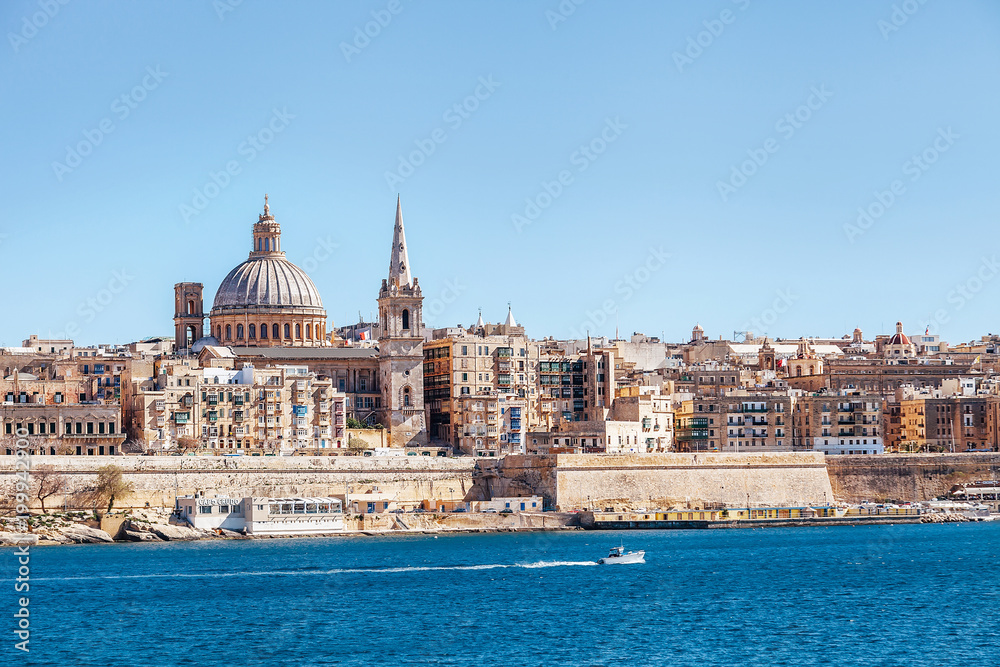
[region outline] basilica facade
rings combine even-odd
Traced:
[[[247,260],[235,267],[221,282],[208,317],[211,325],[206,336],[204,328],[203,284],[190,282],[175,284],[175,338],[177,354],[190,355],[228,347],[237,364],[274,365],[293,363],[307,366],[314,372],[332,380],[334,390],[346,394],[349,414],[363,422],[383,424],[389,431],[389,443],[394,447],[427,445],[426,415],[424,411],[422,294],[417,279],[411,274],[399,199],[396,210],[388,276],[383,281],[378,296],[380,334],[375,348],[353,348],[335,344],[327,332],[327,316],[320,294],[309,275],[285,258],[281,242],[281,228],[272,214],[265,195],[264,210],[252,228],[252,246]]]

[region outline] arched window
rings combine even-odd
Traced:
[[[230,325],[226,325],[226,340],[231,340],[232,338],[232,326]]]
[[[402,330],[410,330],[410,319],[408,310],[404,309],[402,312]]]
[[[265,251],[269,251],[270,249],[270,239],[265,237],[264,242],[264,247]]]
[[[310,339],[311,341],[312,335],[312,325],[308,322],[306,325],[306,339]]]
[[[244,328],[242,324],[238,324],[236,329],[237,335],[237,340],[242,340],[244,336]]]
[[[248,338],[253,341],[256,337],[256,324],[250,323],[248,330]]]
[[[801,376],[802,374],[802,368],[801,366],[797,366],[796,369],[796,376]]]
[[[191,299],[188,302],[188,307],[187,314],[191,315],[195,313],[194,307],[194,303]]]
[[[404,407],[410,407],[410,392],[409,388],[404,388],[403,403]]]
[[[268,338],[268,329],[266,323],[262,323],[260,326],[260,337],[263,341]]]
[[[276,340],[280,338],[280,329],[279,324],[275,323],[272,326],[272,338]]]
[[[290,324],[286,323],[283,328],[284,336],[285,339],[290,339],[291,337],[291,329]]]
[[[217,329],[217,333],[216,338],[220,340],[222,340],[222,326],[218,324]]]

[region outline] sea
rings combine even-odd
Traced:
[[[9,588],[4,600],[12,612],[20,596],[30,595],[30,652],[14,649],[16,619],[4,611],[4,665],[676,665],[915,665],[1000,666],[1000,522],[955,524],[745,529],[405,535],[32,547],[30,555],[30,593],[14,593],[13,582],[18,566],[13,548],[0,549]],[[647,552],[645,564],[601,566],[594,563],[616,545]]]

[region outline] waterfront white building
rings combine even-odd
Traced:
[[[181,518],[196,528],[208,530],[224,529],[254,535],[298,535],[321,534],[343,531],[344,526],[342,501],[338,498],[326,497],[322,498],[300,497],[282,498],[248,497],[237,499],[225,497],[208,498],[199,496],[187,496],[176,499]]]

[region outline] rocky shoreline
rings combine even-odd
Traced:
[[[14,519],[0,518],[0,546],[38,545],[43,546],[83,544],[243,539],[284,539],[308,537],[372,536],[465,533],[526,532],[540,531],[579,530],[578,526],[451,526],[438,524],[405,529],[393,525],[384,527],[380,525],[362,528],[346,528],[342,532],[312,535],[248,535],[224,529],[212,530],[197,529],[177,521],[168,510],[149,509],[128,511],[104,516],[99,522],[91,512],[56,512],[33,516],[30,523],[30,532],[26,534],[14,532]]]
[[[104,516],[99,522],[92,512],[56,512],[31,516],[29,534],[16,532],[14,518],[0,518],[0,546],[91,544],[108,543],[155,542],[242,539],[284,539],[308,537],[332,537],[476,533],[521,532],[583,530],[579,525],[524,525],[520,526],[502,525],[461,526],[435,522],[425,526],[402,529],[394,523],[383,525],[377,519],[372,526],[347,528],[342,532],[317,535],[249,535],[222,529],[212,531],[197,529],[177,521],[167,509],[147,509],[127,511]],[[913,523],[928,524],[976,522],[984,519],[963,514],[946,512],[923,515]]]

